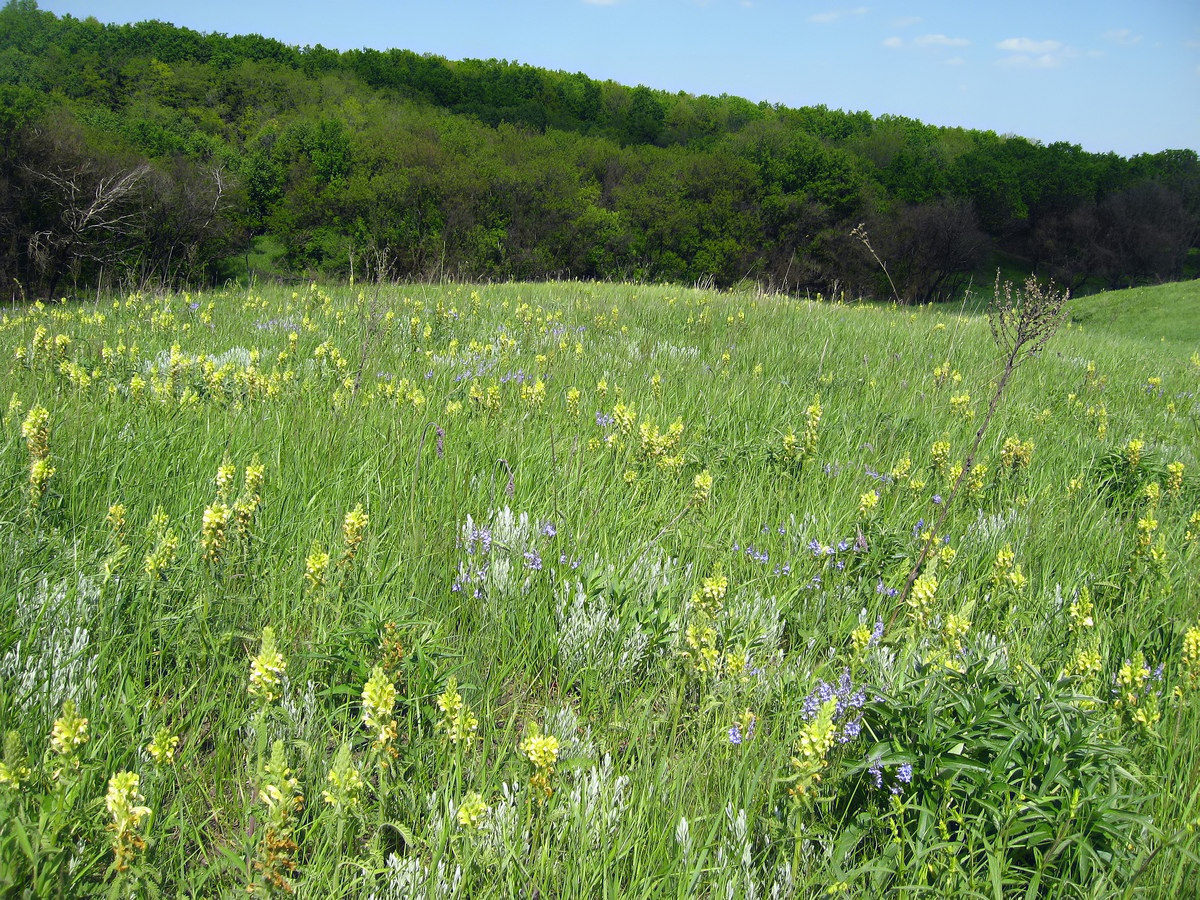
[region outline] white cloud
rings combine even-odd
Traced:
[[[961,47],[969,46],[970,42],[968,39],[952,37],[942,34],[927,34],[914,39],[914,43],[918,46]]]
[[[901,38],[896,36],[892,36],[883,40],[882,45],[891,48],[898,48],[902,46],[903,42]]]
[[[1142,36],[1134,33],[1127,28],[1109,30],[1103,34],[1104,38],[1114,43],[1127,46],[1137,44],[1142,40]]]
[[[867,7],[857,7],[850,9],[834,10],[816,14],[810,16],[809,21],[818,24],[826,24],[834,22],[844,18],[851,17],[863,16],[869,11]]]
[[[1027,54],[1018,54],[1007,57],[999,62],[1004,65],[1016,68],[1026,68],[1043,69],[1059,67],[1062,63],[1062,58],[1053,54],[1041,54],[1036,56]]]
[[[922,18],[918,16],[909,16],[907,17],[901,17],[892,21],[892,27],[899,28],[908,28],[921,22]]]
[[[1014,53],[1039,55],[1052,54],[1063,49],[1064,45],[1060,42],[1053,40],[1037,41],[1023,37],[1004,39],[995,46],[999,49]]]
[[[1061,67],[1067,60],[1077,58],[1082,54],[1079,50],[1056,40],[1035,40],[1024,37],[1006,39],[996,44],[997,48],[1011,54],[998,61],[1000,65],[1016,68],[1039,69],[1047,69]]]

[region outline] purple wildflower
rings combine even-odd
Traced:
[[[856,739],[860,736],[862,728],[862,718],[860,716],[848,722],[847,722],[838,738],[838,742],[843,744],[848,743]]]

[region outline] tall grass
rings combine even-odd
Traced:
[[[9,309],[0,324],[5,370],[0,458],[0,729],[7,733],[0,789],[0,879],[9,892],[36,895],[293,893],[308,897],[573,896],[1184,896],[1200,888],[1193,829],[1200,814],[1200,613],[1199,355],[1070,324],[1013,375],[951,508],[941,517],[1004,364],[982,317],[640,286],[566,283],[543,285],[263,289]]]

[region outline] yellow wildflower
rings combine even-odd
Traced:
[[[708,469],[704,469],[693,478],[693,492],[690,501],[690,505],[695,506],[701,506],[707,504],[710,498],[713,485],[713,478]]]
[[[174,761],[174,757],[180,738],[172,733],[170,729],[164,726],[156,731],[146,750],[157,766],[171,765]]]
[[[269,626],[263,626],[259,653],[251,659],[251,665],[248,691],[251,696],[261,698],[265,703],[270,703],[280,698],[282,694],[282,679],[286,670],[286,662],[276,645],[276,640],[273,629]]]
[[[528,734],[519,745],[520,752],[535,767],[535,773],[531,778],[531,786],[541,792],[544,799],[548,799],[553,792],[550,782],[560,751],[560,744],[555,736],[541,734],[536,723],[532,723]]]
[[[125,872],[136,853],[145,848],[145,841],[138,832],[142,819],[150,814],[149,808],[140,804],[144,799],[139,792],[139,775],[129,771],[116,773],[110,778],[105,799],[105,805],[113,820],[109,828],[114,832],[113,843],[115,858],[114,866],[117,872]]]
[[[72,757],[78,749],[90,739],[88,732],[88,719],[77,715],[75,703],[69,699],[64,701],[61,716],[53,723],[50,740],[51,749],[60,756],[68,758]]]
[[[436,728],[443,733],[450,744],[469,747],[474,739],[478,724],[478,719],[474,714],[458,692],[456,679],[452,676],[448,682],[446,691],[439,695],[436,701],[438,708],[443,712],[443,717]]]
[[[478,829],[491,809],[479,793],[474,791],[467,794],[458,808],[456,815],[456,819],[460,827],[467,829]]]
[[[381,666],[376,666],[364,687],[362,694],[362,716],[364,724],[372,736],[372,748],[380,753],[395,755],[394,743],[397,738],[397,725],[392,715],[397,695],[396,689]],[[382,756],[382,765],[387,766],[386,756]]]
[[[319,543],[314,542],[309,554],[305,560],[305,581],[312,590],[318,588],[325,584],[325,577],[330,561],[330,554],[322,548]]]

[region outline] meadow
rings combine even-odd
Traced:
[[[655,286],[570,283],[260,287],[8,307],[0,320],[0,467],[0,732],[0,884],[6,896],[591,897],[1179,897],[1200,893],[1200,347],[1143,333],[1115,296],[1077,303],[1046,345],[1007,372],[988,317],[949,307],[900,308]],[[1173,335],[1198,334],[1195,302],[1174,302]]]

